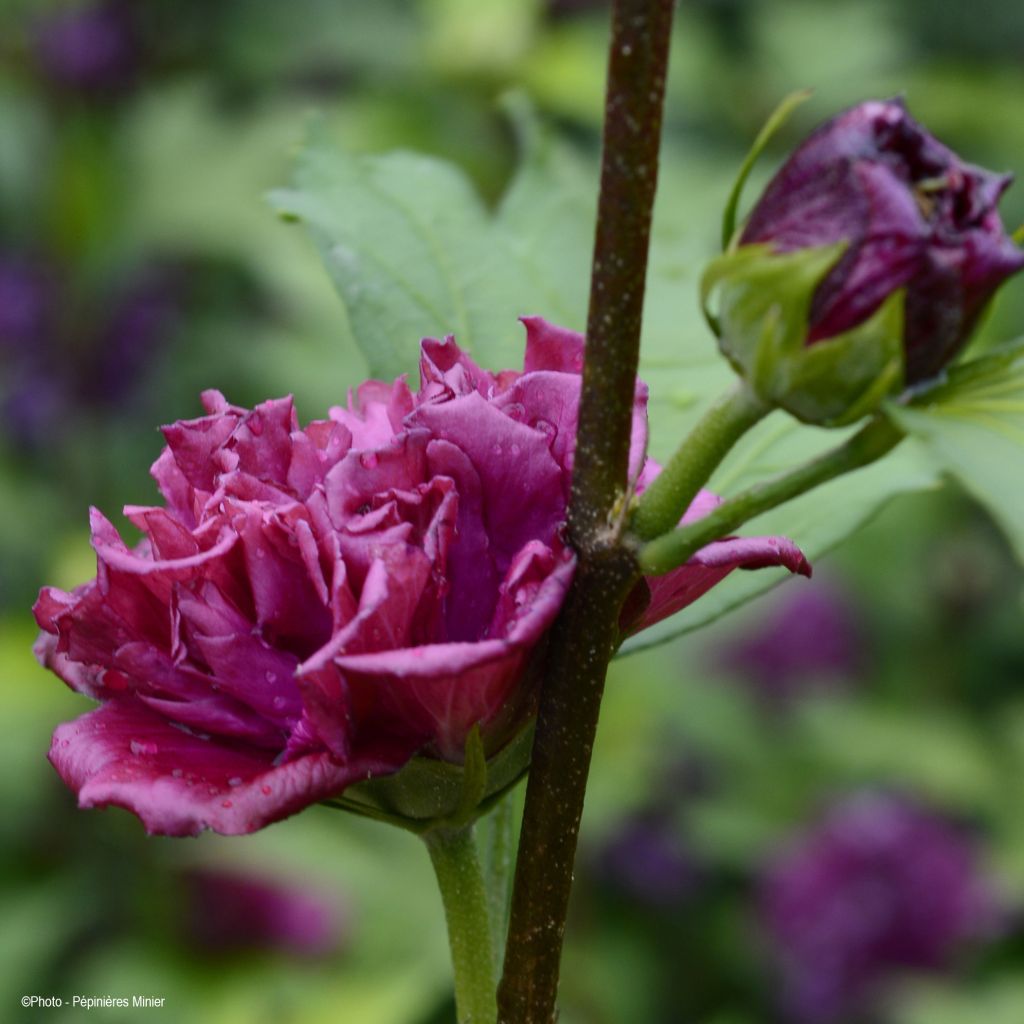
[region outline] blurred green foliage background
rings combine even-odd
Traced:
[[[130,1020],[159,1011],[164,1021],[432,1024],[453,1020],[443,923],[426,856],[411,837],[318,808],[247,839],[148,839],[135,819],[119,811],[80,813],[44,759],[53,726],[86,708],[33,662],[30,606],[41,583],[73,586],[92,575],[86,507],[116,510],[157,497],[146,471],[162,446],[156,425],[198,414],[198,391],[217,386],[239,405],[291,391],[303,418],[318,417],[366,375],[330,281],[304,231],[277,218],[263,196],[284,183],[310,122],[353,153],[410,148],[454,160],[493,204],[514,172],[517,143],[501,98],[520,88],[596,179],[608,7],[583,0],[139,0],[124,5],[7,0],[0,7],[0,334],[0,672],[4,708],[0,754],[0,1019]],[[988,518],[953,490],[901,498],[821,565],[815,583],[795,580],[710,628],[614,665],[589,797],[563,982],[563,1024],[747,1024],[786,1020],[778,952],[759,908],[767,864],[840,800],[864,790],[897,792],[966,830],[999,918],[937,972],[880,971],[873,1004],[831,1019],[909,1024],[1018,1024],[1024,1017],[1024,831],[1018,801],[1024,794],[1024,578]],[[1024,174],[1024,8],[1013,0],[695,0],[679,9],[669,85],[661,219],[678,226],[680,267],[691,279],[714,250],[718,213],[746,146],[783,94],[810,85],[816,94],[776,139],[774,159],[831,112],[869,96],[904,95],[915,115],[971,161]],[[316,951],[197,895],[193,874],[214,869],[275,886],[303,885],[318,892],[333,938]],[[20,1010],[20,995],[163,995],[165,1009]],[[1009,284],[976,345],[1014,336],[1024,322],[1024,280]],[[800,587],[826,603],[841,594],[841,621],[801,635],[789,604]],[[100,70],[81,59],[82,35],[66,25],[99,13],[116,27]],[[1024,187],[1002,204],[1009,228],[1024,220]],[[239,919],[211,942],[196,919]],[[829,629],[851,638],[833,657],[818,650]],[[656,835],[655,848],[626,842],[638,821]],[[679,317],[694,317],[695,288],[679,292]]]

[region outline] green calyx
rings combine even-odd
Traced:
[[[467,737],[463,763],[459,764],[424,756],[414,757],[399,771],[389,775],[375,777],[349,787],[340,796],[323,802],[330,806],[394,825],[421,835],[440,829],[460,829],[486,813],[522,778],[529,766],[534,728],[531,724],[519,732],[506,746],[488,759],[478,727],[474,727]]]
[[[812,297],[822,281],[842,256],[846,243],[780,253],[763,244],[742,246],[711,261],[701,283],[701,300],[707,312],[712,295],[717,298],[717,313],[705,313],[718,328],[720,349],[732,365],[765,403],[783,408],[803,422],[823,426],[844,426],[874,411],[885,397],[901,390],[905,374],[902,338],[904,291],[894,291],[871,317],[851,330],[808,346],[806,341]]]
[[[722,250],[735,248],[737,237],[737,225],[739,204],[744,186],[759,157],[778,131],[789,118],[795,109],[811,97],[811,89],[802,89],[787,95],[771,114],[759,132],[741,166],[727,200],[722,219]]]

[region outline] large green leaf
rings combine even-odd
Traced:
[[[450,334],[483,365],[500,368],[521,365],[524,334],[516,317],[535,313],[577,328],[582,327],[588,246],[580,244],[579,229],[588,222],[577,197],[559,183],[558,163],[548,139],[538,125],[522,123],[528,148],[520,174],[496,214],[489,211],[461,170],[444,161],[403,151],[373,157],[347,154],[321,140],[310,143],[300,157],[293,189],[274,192],[270,200],[282,213],[302,219],[311,229],[328,270],[346,306],[352,330],[375,375],[387,378],[416,369],[418,339]]]
[[[403,153],[356,157],[315,138],[302,153],[292,188],[272,194],[276,208],[307,223],[345,305],[355,339],[378,377],[414,371],[419,337],[451,333],[484,365],[494,369],[521,365],[523,336],[515,317],[537,313],[570,328],[584,328],[597,177],[533,117],[522,98],[509,101],[522,150],[519,168],[497,210],[487,210],[462,172],[440,160]],[[663,156],[651,254],[640,373],[650,384],[651,455],[664,461],[708,405],[733,379],[706,326],[697,301],[697,281],[718,240],[718,212],[727,196],[732,171],[720,162],[688,153],[679,159],[669,150]],[[935,484],[935,474],[908,444],[888,460],[804,497],[752,523],[748,531],[780,533],[794,537],[812,560],[836,544],[896,494]],[[844,433],[804,427],[780,413],[771,417],[738,446],[711,483],[724,494],[799,463],[840,442]],[[738,573],[685,612],[626,645],[625,651],[657,643],[703,624],[786,578],[781,571]]]
[[[945,383],[909,406],[893,404],[888,411],[894,420],[923,444],[941,467],[954,477],[987,508],[1006,533],[1020,559],[1024,562],[1024,338],[951,370]]]

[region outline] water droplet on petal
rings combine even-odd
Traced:
[[[268,785],[262,785],[261,788],[261,792],[266,795],[270,795],[272,792],[272,787]]]
[[[130,750],[132,754],[137,756],[144,755],[153,755],[158,752],[158,748],[157,744],[151,741],[130,740]]]
[[[553,441],[557,433],[555,426],[549,421],[542,418],[538,418],[531,424],[532,428],[545,435],[549,446]]]
[[[492,448],[493,455],[500,456],[503,451],[501,444],[494,444]]]
[[[282,696],[277,696],[273,698],[272,703],[274,709],[278,710],[282,710],[286,706],[287,702],[286,698]]]
[[[373,452],[364,452],[359,456],[360,463],[364,469],[370,470],[375,468],[378,463],[378,456]]]
[[[518,456],[522,450],[518,444],[512,444],[510,449],[513,456]]]
[[[183,776],[183,772],[181,768],[176,768],[172,770],[171,775],[175,778],[180,778]]]
[[[237,776],[229,778],[228,783],[230,787],[236,787],[242,784],[242,778]]]
[[[272,671],[267,671],[265,674],[265,678],[267,683],[272,685],[272,684],[276,683],[278,677],[276,673]]]

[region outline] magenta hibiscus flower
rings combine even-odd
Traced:
[[[167,445],[152,471],[167,505],[124,509],[146,538],[133,550],[99,512],[91,516],[98,577],[69,593],[45,587],[34,610],[43,632],[36,649],[41,661],[74,689],[101,702],[101,707],[56,730],[50,758],[83,807],[114,804],[135,812],[151,832],[184,836],[208,827],[227,834],[251,832],[369,777],[395,772],[415,754],[459,761],[469,732],[479,725],[488,754],[497,750],[529,720],[535,696],[527,666],[558,613],[576,564],[563,538],[579,403],[583,338],[529,317],[524,370],[492,374],[477,367],[451,339],[423,341],[420,390],[414,395],[404,381],[363,383],[346,407],[300,429],[290,398],[266,402],[250,411],[232,406],[216,391],[202,395],[208,416],[164,428]],[[777,565],[808,572],[803,556],[788,540],[761,538],[717,542],[672,574],[650,581],[649,599],[633,628],[646,626],[696,599],[735,568]],[[637,382],[631,468],[641,487],[657,470],[646,462],[646,386]],[[714,499],[705,493],[689,514],[700,514]]]

